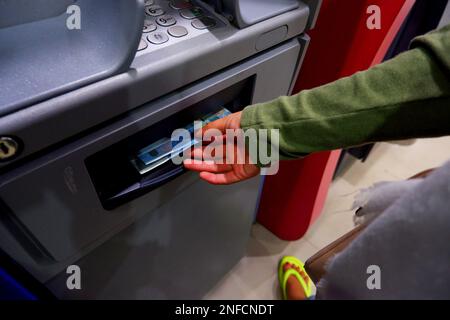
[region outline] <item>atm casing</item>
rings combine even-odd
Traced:
[[[303,34],[311,18],[309,7],[300,2],[298,8],[240,29],[220,17],[222,26],[181,42],[137,53],[129,70],[8,114],[0,118],[0,133],[18,137],[25,144],[22,154],[14,161],[0,164],[0,247],[54,293],[58,298],[75,299],[141,299],[200,298],[205,296],[214,286],[243,256],[255,216],[262,179],[258,178],[233,186],[212,186],[200,181],[195,173],[185,173],[110,209],[101,200],[99,189],[92,172],[97,167],[89,160],[126,140],[124,153],[129,151],[126,146],[156,141],[160,131],[162,135],[177,128],[177,119],[195,112],[207,112],[218,106],[225,106],[236,112],[249,104],[267,101],[291,92],[309,42],[308,36]],[[76,263],[82,270],[82,290],[67,290],[66,267]],[[110,173],[119,176],[122,168],[118,167]],[[148,130],[151,136],[139,134]]]

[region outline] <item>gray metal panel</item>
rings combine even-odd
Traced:
[[[134,57],[139,41],[144,19],[144,0],[79,0],[75,3],[80,7],[81,30],[69,30],[66,23],[69,16],[65,13],[53,16],[61,11],[61,5],[68,2],[58,3],[52,0],[30,4],[25,11],[23,1],[3,0],[0,4],[0,10],[6,10],[0,15],[19,16],[23,15],[22,23],[34,18],[35,21],[11,26],[7,28],[0,28],[0,82],[1,86],[0,103],[0,117],[20,109],[127,70]],[[39,5],[48,9],[44,11]]]
[[[303,65],[303,62],[305,58],[311,39],[311,38],[306,34],[298,38],[302,48],[301,56],[300,54],[297,65],[295,71],[294,76],[292,79],[291,85],[289,91],[289,95],[292,94],[299,77],[301,69]]]
[[[31,22],[57,16],[64,13],[69,5],[74,4],[75,0],[35,0],[31,1],[27,0],[2,0],[0,3],[0,28],[2,28]]]
[[[146,103],[156,98],[173,91],[251,56],[257,52],[255,45],[261,35],[278,27],[286,25],[288,29],[287,39],[297,36],[305,30],[309,12],[308,7],[304,5],[297,9],[241,30],[239,30],[229,25],[177,44],[137,56],[132,65],[132,69],[127,72],[101,81],[0,118],[0,134],[16,136],[24,142],[24,151],[15,161],[32,154],[42,149]],[[11,163],[0,163],[0,168]]]
[[[438,26],[438,28],[441,28],[449,24],[450,22],[450,1],[448,1],[448,2],[445,9],[442,17],[440,22]]]
[[[63,272],[47,284],[55,295],[63,299],[200,299],[214,287],[240,259],[244,253],[253,219],[253,213],[256,201],[259,179],[255,179],[236,186],[226,186],[222,187],[212,186],[204,182],[197,182],[189,186],[187,190],[173,196],[169,202],[142,218],[89,255],[77,262],[82,271],[82,290],[69,291],[66,286],[67,274]]]
[[[223,0],[224,11],[234,18],[234,21],[241,29],[279,15],[291,10],[298,8],[300,4],[298,0],[276,0],[278,1],[270,0]]]
[[[129,225],[135,219],[147,214],[168,201],[176,194],[180,193],[196,180],[188,174],[112,212],[105,212],[96,197],[94,189],[89,180],[84,163],[85,158],[127,137],[232,85],[255,75],[256,82],[253,94],[253,103],[266,101],[288,93],[301,48],[297,40],[293,40],[223,72],[140,108],[112,124],[23,166],[0,176],[0,196],[22,222],[54,257],[62,262],[48,261],[41,261],[32,257],[4,227],[0,227],[1,248],[11,255],[42,281],[48,280],[67,265],[77,260],[110,238],[120,230]],[[27,195],[20,198],[20,194]]]
[[[315,26],[319,15],[323,0],[301,0],[310,7],[310,14],[308,20],[307,29],[313,29]]]

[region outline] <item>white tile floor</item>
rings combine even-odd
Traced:
[[[398,145],[383,143],[376,145],[369,158],[365,163],[355,162],[345,168],[331,185],[325,206],[322,214],[301,240],[294,242],[281,241],[259,224],[254,226],[246,255],[234,269],[226,275],[218,285],[207,295],[205,299],[280,299],[276,278],[276,269],[278,261],[283,255],[295,255],[304,261],[320,249],[353,228],[351,208],[354,196],[359,189],[369,186],[376,182],[380,181],[405,179],[421,171],[439,166],[450,158],[450,137],[444,138],[416,140],[412,145]]]

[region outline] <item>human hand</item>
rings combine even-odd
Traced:
[[[200,178],[212,184],[219,185],[227,185],[243,181],[255,177],[260,173],[260,168],[250,162],[249,156],[244,146],[238,145],[235,141],[231,142],[225,137],[228,129],[237,130],[241,130],[240,121],[241,123],[242,112],[238,112],[208,124],[202,128],[201,132],[202,136],[208,136],[207,131],[214,129],[217,134],[214,134],[211,144],[223,144],[223,151],[220,155],[216,154],[211,157],[210,152],[206,152],[208,147],[202,146],[195,147],[191,152],[191,159],[184,160],[184,166],[190,170],[200,172]],[[245,159],[244,163],[238,159]]]

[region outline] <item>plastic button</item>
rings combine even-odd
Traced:
[[[148,33],[156,30],[157,28],[157,26],[151,21],[147,20],[144,22],[144,26],[143,31],[144,33]]]
[[[217,23],[215,19],[208,17],[201,17],[203,18],[199,18],[192,21],[192,26],[197,29],[206,29],[214,27]]]
[[[145,8],[146,14],[150,16],[159,16],[164,14],[166,12],[158,5],[153,5]]]
[[[141,39],[138,49],[138,51],[140,51],[146,49],[148,46],[147,41],[146,43],[145,39]]]
[[[171,15],[165,15],[157,18],[156,21],[159,25],[166,27],[174,25],[177,22],[175,18]]]
[[[189,2],[191,1],[181,0],[174,0],[170,2],[170,6],[174,9],[188,9],[193,7],[192,3]]]
[[[180,14],[183,18],[188,19],[192,19],[200,17],[203,15],[203,11],[202,9],[198,7],[195,7],[191,9],[184,9],[180,10]]]
[[[162,44],[168,41],[169,39],[169,38],[165,33],[161,32],[153,32],[147,36],[147,40],[152,43],[155,44]]]
[[[188,34],[188,30],[184,27],[180,26],[173,26],[168,29],[168,32],[171,36],[179,38],[180,37],[186,36]]]

